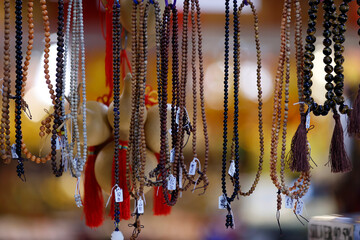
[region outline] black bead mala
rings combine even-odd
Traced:
[[[308,14],[309,18],[305,49],[304,60],[304,92],[305,101],[309,106],[310,110],[317,116],[321,115],[326,116],[329,112],[332,109],[337,116],[336,105],[338,105],[340,113],[345,114],[349,114],[350,110],[348,106],[344,104],[343,90],[344,84],[343,65],[344,59],[343,54],[344,48],[343,44],[345,40],[344,34],[346,30],[345,24],[347,20],[347,16],[346,14],[349,9],[348,3],[352,0],[346,0],[340,5],[339,9],[341,13],[337,17],[336,6],[333,0],[323,0],[324,18],[324,29],[323,34],[324,38],[323,43],[324,47],[323,51],[324,55],[323,61],[326,65],[324,69],[326,73],[325,78],[326,81],[325,88],[327,92],[325,96],[327,100],[325,101],[323,105],[317,103],[311,96],[312,92],[311,87],[313,83],[311,79],[313,75],[312,70],[314,66],[313,61],[315,58],[314,54],[315,48],[316,36],[315,38],[318,7],[320,0],[310,0],[309,3],[310,8]],[[331,64],[332,60],[331,55],[334,48],[334,57],[335,67],[333,68]],[[332,40],[330,39],[333,34]],[[332,74],[333,71],[335,75]]]
[[[230,205],[237,195],[240,189],[239,176],[239,143],[238,126],[239,110],[238,106],[239,90],[239,61],[238,63],[239,56],[238,49],[239,39],[238,20],[237,0],[233,0],[234,35],[233,39],[234,43],[233,57],[234,61],[234,122],[233,133],[234,143],[235,167],[233,191],[230,197],[227,193],[226,182],[227,162],[228,122],[228,110],[229,82],[229,54],[230,48],[229,43],[230,39],[230,0],[225,0],[225,41],[224,78],[224,109],[223,132],[223,142],[222,165],[222,174],[221,178],[223,198],[224,203],[228,213],[226,217],[226,228],[233,228],[234,224]]]
[[[56,143],[57,139],[60,135],[60,129],[58,129],[62,124],[64,116],[62,116],[62,98],[63,92],[64,70],[64,0],[58,0],[58,14],[57,49],[57,55],[56,62],[57,60],[56,69],[56,95],[54,107],[54,111],[53,115],[54,117],[52,134],[51,139],[51,162],[53,173],[56,177],[61,177],[64,170],[64,164],[60,163],[59,167],[57,167],[56,159],[57,159]]]
[[[311,89],[313,72],[312,74],[315,47],[316,37],[315,38],[318,7],[320,0],[309,0],[309,4],[310,8],[308,12],[309,18],[304,57],[304,76],[303,91],[305,103],[309,106],[309,111],[313,112],[315,116],[326,116],[331,109],[334,115],[335,125],[330,147],[329,163],[331,163],[331,172],[346,172],[351,170],[351,162],[345,150],[343,131],[340,120],[340,116],[337,109],[337,105],[341,114],[350,114],[351,112],[348,106],[344,104],[343,90],[344,84],[343,66],[344,58],[343,56],[344,48],[343,44],[345,40],[344,34],[346,30],[345,24],[347,20],[347,13],[349,9],[348,3],[352,0],[344,0],[339,8],[341,14],[337,15],[337,7],[332,0],[323,0],[324,18],[324,29],[323,34],[324,38],[323,43],[324,47],[323,52],[324,56],[323,61],[326,65],[324,69],[326,73],[325,78],[326,83],[324,88],[328,91],[325,96],[327,100],[322,105],[317,103],[311,96],[312,92]],[[331,54],[334,49],[334,56],[335,68],[331,66],[332,61]],[[304,146],[303,151],[305,152]]]
[[[22,0],[16,0],[15,3],[16,4],[15,9],[16,21],[15,19],[16,36],[15,34],[16,42],[15,48],[16,50],[16,56],[15,54],[16,62],[16,74],[15,87],[16,91],[15,98],[15,129],[16,127],[15,136],[15,151],[18,157],[17,174],[22,181],[26,181],[24,173],[24,168],[23,159],[21,156],[22,132],[21,127],[22,98],[21,94],[23,74],[22,69],[22,59],[23,61],[22,52],[22,34],[23,36],[22,29]]]
[[[120,11],[120,5],[118,1],[114,1],[113,10],[113,71],[113,92],[114,110],[113,108],[114,114],[114,144],[115,142],[114,151],[114,172],[115,184],[119,185],[119,159],[118,161],[119,156],[120,144],[119,134],[120,112],[119,113],[120,105],[120,60],[121,40]],[[115,201],[114,208],[114,217],[115,231],[119,231],[120,216],[120,212],[119,203]]]

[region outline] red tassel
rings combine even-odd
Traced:
[[[83,210],[84,212],[86,225],[89,227],[94,228],[101,226],[104,220],[103,214],[104,210],[103,206],[104,202],[101,188],[96,180],[94,168],[95,164],[96,155],[94,152],[96,147],[89,147],[88,149],[89,153],[85,168],[84,191]]]
[[[360,137],[360,87],[359,85],[359,90],[356,98],[353,105],[353,109],[351,110],[349,118],[347,131],[350,136],[356,136]]]
[[[293,137],[291,145],[291,149],[289,155],[289,166],[292,171],[301,172],[306,172],[310,170],[310,165],[308,160],[307,141],[306,119],[306,117],[308,113],[301,113],[301,121],[295,134]]]
[[[119,186],[123,191],[123,202],[119,203],[120,211],[120,220],[126,220],[130,219],[130,195],[127,187],[126,180],[126,153],[127,149],[126,148],[128,143],[124,141],[120,141],[120,145],[123,147],[119,151],[119,159],[118,157],[119,165]],[[113,194],[110,201],[111,201],[111,205],[109,215],[110,216],[114,219],[114,202],[115,204],[114,194]],[[115,168],[115,161],[113,161],[112,168],[112,179],[111,186],[114,186],[115,184],[114,172]]]
[[[340,115],[336,112],[334,113],[335,125],[334,130],[331,142],[330,151],[329,161],[331,165],[331,172],[337,173],[340,172],[348,172],[352,170],[352,164],[345,150],[344,141],[343,129],[340,120]]]
[[[171,206],[168,206],[165,201],[164,199],[163,190],[162,186],[158,187],[154,187],[154,197],[153,212],[155,216],[164,215],[169,215],[171,212]],[[155,154],[158,161],[159,163],[159,154]]]

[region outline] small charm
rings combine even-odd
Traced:
[[[80,194],[75,194],[74,196],[77,207],[79,208],[83,206],[82,203]]]

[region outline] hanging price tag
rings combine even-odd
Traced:
[[[170,154],[170,163],[173,163],[175,160],[175,149],[173,149],[175,148],[171,149]]]
[[[300,199],[296,202],[296,206],[295,213],[298,215],[302,215],[303,210],[304,206],[304,202]]]
[[[292,198],[288,196],[285,196],[285,208],[292,209],[293,209],[293,206],[294,202]]]
[[[227,200],[225,196],[224,195],[220,195],[222,196],[219,196],[218,208],[221,209],[227,209]]]
[[[115,201],[118,202],[123,202],[123,190],[119,187],[118,186],[115,190]]]
[[[56,139],[56,145],[55,143],[56,147],[56,150],[60,150],[61,148],[60,140],[58,136]]]
[[[182,169],[180,166],[179,175],[179,187],[181,190],[183,186],[182,185],[182,176],[183,178],[182,173]]]
[[[171,173],[168,180],[168,190],[176,190],[176,179]]]
[[[139,214],[143,214],[144,212],[144,202],[141,197],[140,197],[138,201],[137,202],[137,210]]]
[[[18,159],[19,157],[16,152],[16,146],[14,143],[11,148],[11,152],[13,160],[14,159]]]
[[[176,124],[178,124],[179,126],[180,118],[180,108],[177,108],[176,117]]]
[[[310,128],[310,113],[307,113],[306,118],[306,129]]]
[[[196,158],[194,158],[192,162],[190,164],[189,171],[189,175],[195,175],[196,173],[196,169],[197,165]]]
[[[234,176],[235,172],[235,164],[234,160],[231,160],[231,161],[229,168],[228,173],[232,178]]]

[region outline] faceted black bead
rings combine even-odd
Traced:
[[[327,47],[323,49],[323,54],[328,56],[331,55],[332,51],[332,49],[328,47]]]
[[[331,31],[329,29],[325,29],[327,30],[324,30],[323,35],[325,38],[329,38],[331,35]]]
[[[328,113],[330,109],[331,109],[329,104],[326,103],[328,102],[325,102],[323,108],[324,106],[324,112],[325,110],[327,114]],[[327,101],[328,101],[328,100],[327,99]]]
[[[343,73],[344,69],[343,70],[343,66],[339,65],[336,65],[334,69],[334,72],[338,74]]]
[[[303,93],[305,96],[311,96],[312,91],[310,90],[312,89],[306,89],[308,90],[304,90]]]
[[[326,100],[324,104],[330,106],[330,108],[334,107],[335,106],[335,102],[332,100]]]
[[[327,84],[326,82],[325,89],[329,91],[330,91],[334,88],[333,84],[332,84],[328,82]]]
[[[336,84],[340,84],[338,83],[344,81],[344,75],[342,74],[337,74],[336,76],[335,74],[334,81]]]
[[[326,37],[323,41],[323,45],[327,47],[331,46],[332,43],[331,39],[327,38]]]
[[[309,51],[307,51],[304,53],[304,57],[310,59],[312,62],[315,58],[314,54]]]
[[[305,47],[305,49],[311,52],[314,52],[315,50],[315,46],[312,44],[306,44]]]
[[[311,80],[309,81],[304,82],[304,88],[305,88],[309,89],[312,85],[313,83]]]
[[[334,93],[332,91],[328,91],[325,95],[326,99],[330,100],[334,97]]]
[[[316,29],[317,28],[311,27],[307,29],[307,34],[310,35],[314,35],[316,33]]]
[[[344,89],[335,87],[334,92],[337,96],[342,96],[343,94],[343,90]]]
[[[325,56],[323,60],[324,63],[327,64],[331,64],[332,60],[333,59],[329,56]]]
[[[341,23],[345,23],[346,22],[348,17],[347,16],[346,14],[340,14],[338,17],[339,22]]]
[[[330,65],[326,65],[324,68],[325,72],[329,74],[332,73],[333,69],[334,68]]]
[[[307,37],[306,35],[306,42],[309,43],[314,43],[316,41],[316,37],[312,35],[308,35]]]

